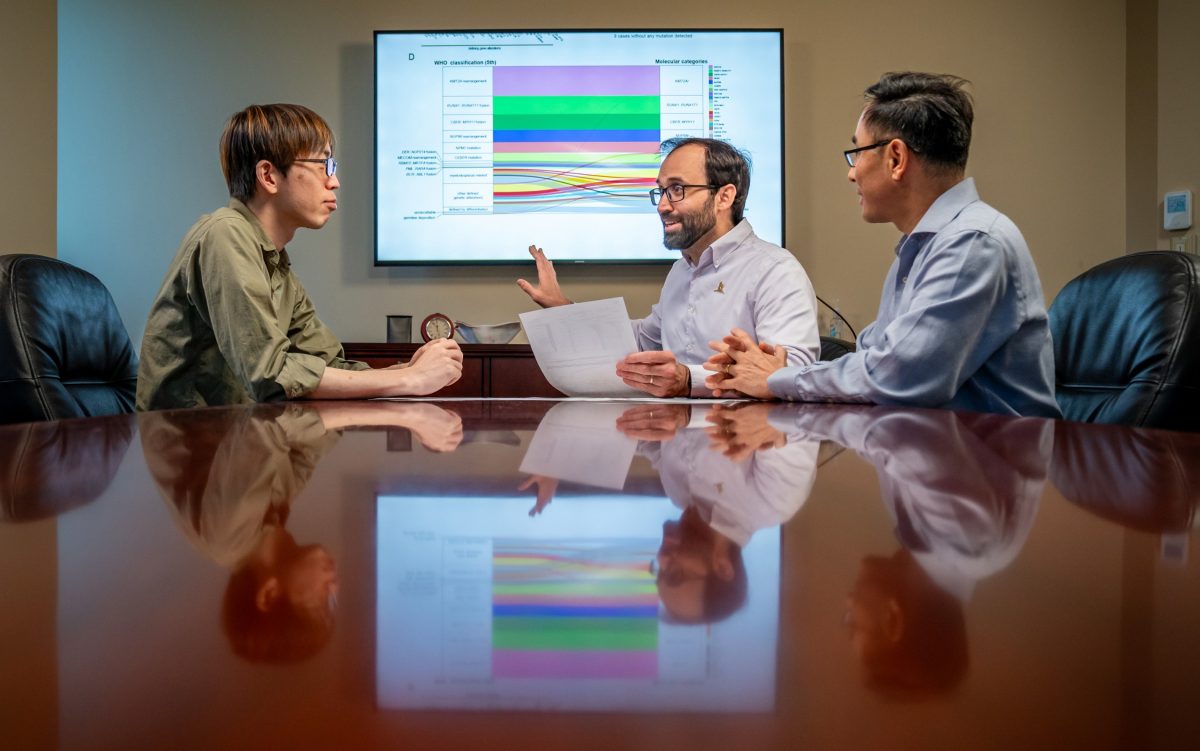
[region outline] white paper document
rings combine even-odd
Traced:
[[[629,408],[624,403],[562,402],[547,412],[539,424],[520,466],[520,473],[546,476],[583,484],[618,490],[623,488],[638,442],[615,430],[616,420]]]
[[[623,298],[613,298],[544,309],[520,314],[520,320],[538,364],[549,383],[568,396],[609,397],[646,396],[641,392],[625,385],[615,373],[616,363],[638,349]]]

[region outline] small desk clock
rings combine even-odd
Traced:
[[[425,343],[438,338],[452,338],[455,331],[455,327],[453,321],[446,315],[439,313],[433,313],[426,317],[422,322],[420,326],[420,332]]]

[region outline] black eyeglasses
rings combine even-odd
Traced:
[[[844,156],[850,167],[855,167],[856,157],[858,153],[870,150],[889,144],[894,138],[889,138],[869,145],[843,151]]]
[[[685,198],[687,188],[702,188],[710,190],[718,190],[722,186],[714,185],[682,184],[673,184],[663,188],[656,188],[649,191],[650,200],[654,206],[658,206],[663,195],[666,195],[670,203],[677,203]]]
[[[337,166],[337,161],[332,157],[327,158],[311,158],[295,159],[296,162],[303,162],[323,164],[324,166],[327,177],[331,177],[336,174]]]

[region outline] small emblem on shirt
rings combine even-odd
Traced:
[[[713,292],[724,294],[725,291],[724,286],[724,282],[720,281],[718,285]]]

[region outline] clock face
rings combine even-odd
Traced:
[[[439,338],[452,338],[454,331],[454,325],[451,319],[444,314],[434,313],[425,318],[421,325],[421,334],[423,339],[427,342]]]

